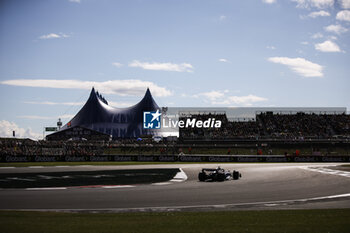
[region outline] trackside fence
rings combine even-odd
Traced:
[[[90,162],[132,162],[190,162],[214,162],[212,163],[220,162],[343,162],[345,163],[350,162],[350,156],[346,155],[328,156],[300,156],[270,155],[197,155],[191,154],[193,155],[107,155],[81,156],[77,155],[71,156],[17,156],[8,155],[1,157],[1,162]]]

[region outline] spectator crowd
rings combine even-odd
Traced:
[[[11,155],[13,156],[18,155],[31,156],[29,155],[46,156],[54,156],[79,155],[90,156],[102,154],[104,147],[101,143],[82,142],[66,141],[36,141],[28,139],[20,139],[4,138],[0,138],[0,155],[3,156]]]
[[[229,121],[225,113],[217,113],[213,114],[209,113],[182,116],[179,120],[184,120],[188,118],[194,118],[204,121],[211,118],[222,121],[221,128],[179,128],[179,143],[186,142],[186,140],[204,140],[208,141],[213,140],[239,140],[278,139],[282,140],[331,139],[350,139],[350,115],[344,114],[309,114],[305,113],[289,114],[282,114],[270,112],[266,112],[257,114],[255,120],[247,121]],[[34,155],[41,156],[91,156],[100,155],[109,150],[113,150],[113,148],[135,148],[152,148],[155,143],[150,135],[145,135],[145,138],[124,139],[109,141],[65,141],[61,140],[55,141],[36,141],[28,139],[4,138],[0,138],[0,156],[15,156],[19,155],[30,156]],[[177,144],[171,141],[164,140],[161,142],[166,148],[166,144],[171,145]],[[166,153],[166,151],[161,151],[161,154]],[[191,150],[187,152],[191,155]]]
[[[199,114],[188,116],[190,118],[194,118],[202,120],[213,118],[221,120],[222,124],[221,128],[180,128],[180,138],[185,139],[269,139],[296,139],[300,140],[307,139],[328,139],[337,137],[350,138],[350,115],[344,114],[309,114],[305,113],[289,114],[276,114],[272,112],[266,112],[257,114],[255,120],[247,121],[229,121],[226,116],[226,114]],[[180,120],[183,120],[188,117],[184,117]]]

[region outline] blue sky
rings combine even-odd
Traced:
[[[173,107],[324,107],[350,107],[350,65],[350,0],[157,0],[130,0],[126,1],[108,0],[43,0],[39,1],[1,0],[0,8],[0,136],[12,136],[12,130],[16,130],[18,137],[41,137],[44,126],[54,126],[60,116],[65,123],[76,114],[88,97],[92,86],[101,92],[113,107],[127,107],[138,102],[149,86],[158,105]]]

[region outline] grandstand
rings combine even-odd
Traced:
[[[349,115],[346,114],[346,108],[169,108],[167,107],[159,108],[148,89],[140,102],[133,106],[126,108],[117,108],[111,107],[103,96],[93,88],[86,103],[74,117],[57,132],[46,136],[47,140],[58,140],[81,139],[93,141],[105,141],[111,139],[115,140],[134,139],[147,136],[160,136],[165,138],[169,136],[177,136],[181,141],[194,140],[231,140],[286,139],[327,139],[337,137],[349,138]],[[222,122],[221,128],[207,128],[189,127],[180,129],[178,125],[174,124],[165,125],[168,121],[177,122],[188,119],[206,120],[212,117]],[[155,111],[161,109],[163,123],[161,129],[145,129],[143,126],[143,113],[146,111]]]
[[[140,158],[131,156],[175,156],[179,154],[186,155],[216,154],[227,155],[284,155],[323,156],[350,156],[350,116],[344,112],[332,112],[328,111],[312,112],[304,112],[256,111],[255,117],[241,121],[229,119],[225,111],[210,111],[178,111],[179,120],[196,118],[204,121],[210,118],[214,118],[222,122],[221,128],[177,128],[179,135],[178,141],[166,137],[160,142],[154,142],[151,135],[146,135],[141,138],[115,138],[111,140],[110,135],[105,134],[78,126],[69,127],[51,135],[50,140],[42,141],[34,141],[27,139],[10,139],[6,138],[0,139],[1,160],[18,160],[18,156],[24,156],[21,160],[25,161],[42,160],[45,156],[56,161],[75,159],[69,156],[80,156],[79,159],[86,160],[96,159],[96,156],[110,156],[97,159],[113,160],[114,156],[123,156],[117,159],[137,160]],[[71,140],[73,136],[85,137],[75,140]]]
[[[350,139],[350,116],[344,113],[333,113],[329,112],[311,113],[300,112],[288,114],[284,113],[268,111],[269,112],[261,112],[256,115],[255,118],[248,121],[230,121],[225,114],[219,113],[201,113],[184,115],[179,119],[194,118],[205,120],[212,117],[216,119],[220,119],[223,123],[221,128],[181,128],[179,132],[180,138],[183,140],[193,139],[202,140],[213,140],[258,139],[291,139],[296,140],[319,139],[330,139],[339,138]]]
[[[28,139],[0,138],[0,147],[1,161],[38,161],[43,160],[56,161],[85,160],[89,161],[98,159],[109,160],[140,160],[138,156],[173,156],[189,154],[200,155],[205,154],[210,155],[301,155],[308,156],[331,155],[350,156],[350,115],[346,113],[346,108],[173,108],[167,107],[159,108],[153,98],[149,88],[141,101],[135,105],[128,108],[114,108],[108,105],[108,101],[93,88],[87,102],[75,116],[58,131],[47,136],[47,140],[33,141]],[[143,111],[155,111],[161,109],[163,123],[174,121],[165,128],[165,124],[159,129],[143,129]],[[199,127],[193,123],[191,127],[179,127],[179,122],[191,121],[195,119],[204,122],[214,119],[220,122],[220,127]],[[178,157],[166,157],[162,159],[175,161]],[[148,157],[141,157],[142,160],[148,161]]]

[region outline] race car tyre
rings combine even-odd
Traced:
[[[226,177],[224,173],[220,173],[218,174],[217,175],[217,181],[221,182],[225,180]]]
[[[242,177],[240,173],[239,172],[234,170],[233,173],[233,180],[237,180],[241,177]]]
[[[204,172],[200,172],[198,175],[198,177],[199,181],[203,182],[204,181],[207,179],[206,174]]]

